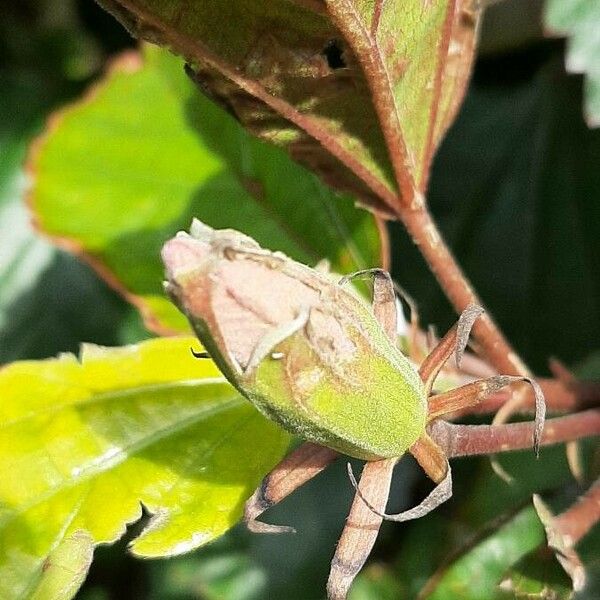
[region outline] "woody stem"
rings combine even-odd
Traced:
[[[537,379],[544,394],[548,411],[565,413],[584,410],[600,406],[600,382],[589,381],[576,381],[568,384],[558,379]],[[465,415],[495,413],[511,396],[511,390],[505,389],[493,394],[479,404],[456,411],[452,418],[457,418]],[[534,408],[534,400],[533,393],[529,390],[525,390],[526,398],[518,412],[526,414],[531,413]]]

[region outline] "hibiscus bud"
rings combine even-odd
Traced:
[[[201,341],[230,382],[264,414],[294,434],[352,456],[368,460],[401,456],[425,430],[426,400],[422,382],[412,366],[385,334],[368,305],[349,288],[340,286],[329,276],[294,261],[282,254],[263,249],[251,238],[232,230],[215,230],[195,220],[190,235],[182,232],[165,244],[162,254],[167,273],[166,289],[174,301],[186,315]]]

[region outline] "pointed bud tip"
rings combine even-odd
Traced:
[[[187,235],[178,235],[165,243],[160,254],[167,271],[168,280],[176,278],[179,273],[187,272],[197,268],[205,259],[209,251],[209,246],[196,240]]]

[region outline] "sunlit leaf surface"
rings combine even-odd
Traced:
[[[41,577],[33,579],[33,587],[28,590],[32,600],[67,600],[74,597],[85,578],[93,557],[94,542],[90,534],[84,531],[75,531],[72,535],[62,538],[51,551],[44,562]]]
[[[326,0],[332,18],[343,32],[359,59],[372,90],[374,100],[402,194],[410,201],[412,187],[423,191],[428,177],[428,171],[435,149],[453,119],[462,100],[473,56],[479,8],[470,0],[434,0],[426,2],[422,0],[377,0],[369,2],[353,0]]]
[[[55,116],[45,137],[39,143],[31,163],[35,181],[31,201],[39,227],[70,249],[84,253],[107,279],[140,307],[150,325],[159,330],[187,330],[187,323],[162,293],[163,268],[158,257],[162,244],[179,230],[188,228],[194,216],[216,228],[236,228],[254,237],[266,247],[277,249],[309,265],[327,257],[335,271],[343,273],[382,264],[383,244],[374,218],[336,195],[281,151],[251,137],[227,114],[200,94],[186,77],[180,60],[157,48],[147,48],[143,62],[136,53],[122,56],[109,75],[80,103]]]
[[[367,84],[359,64],[338,28],[331,21],[322,1],[271,0],[268,4],[260,0],[240,0],[224,3],[203,0],[189,4],[182,1],[142,0],[107,0],[99,3],[109,10],[137,37],[167,46],[185,58],[193,67],[200,86],[235,115],[254,133],[289,150],[291,154],[341,188],[354,190],[364,199],[373,196],[373,190],[395,191],[394,177]]]
[[[123,535],[126,524],[139,519],[143,505],[153,517],[131,549],[140,556],[176,555],[207,543],[231,527],[240,518],[244,502],[262,478],[286,451],[290,437],[255,411],[222,377],[211,361],[193,359],[188,346],[198,344],[191,338],[170,338],[118,349],[85,346],[80,361],[71,355],[39,362],[16,362],[0,371],[0,598],[28,597],[39,585],[52,586],[44,574],[49,563],[58,569],[64,556],[60,545],[75,543],[72,536],[84,531],[96,543],[111,542]]]

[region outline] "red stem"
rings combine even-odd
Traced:
[[[531,448],[533,441],[534,422],[527,422],[499,425],[464,425],[449,423],[439,419],[430,426],[430,435],[444,450],[448,458],[498,453]],[[540,445],[545,446],[575,440],[600,434],[600,409],[593,409],[547,420]]]

